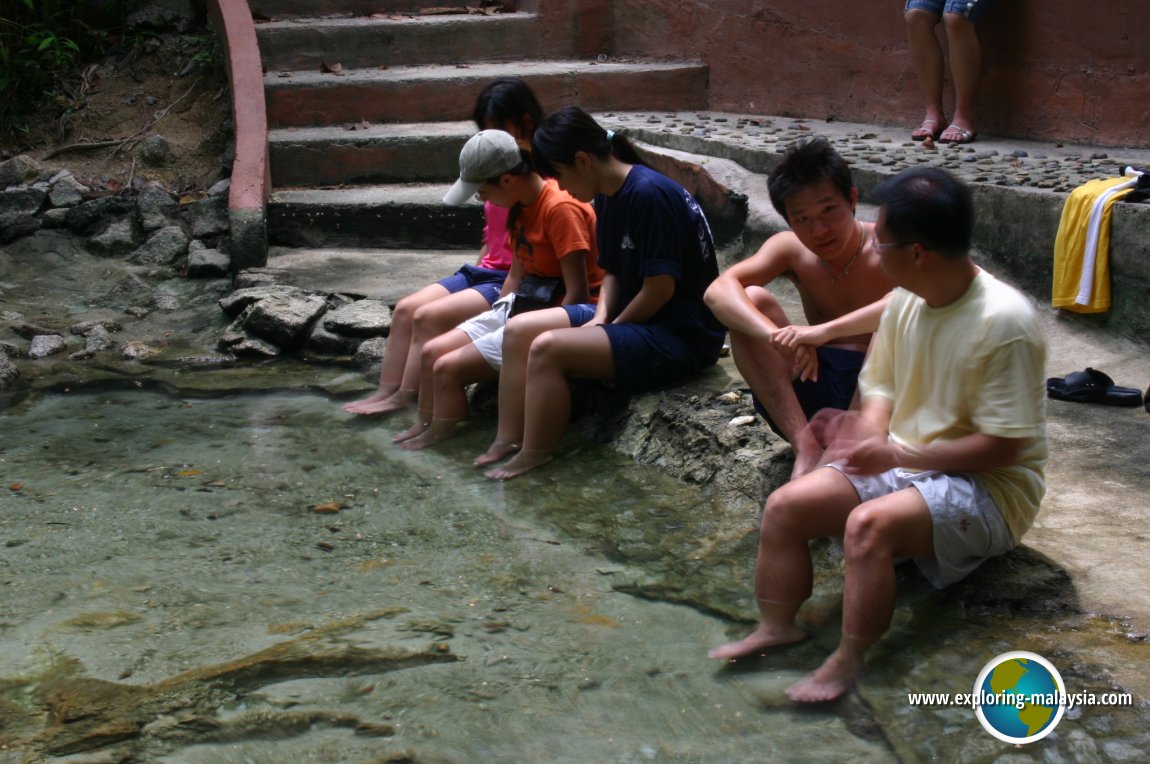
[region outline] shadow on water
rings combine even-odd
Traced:
[[[469,461],[488,444],[492,422],[479,418],[462,426],[457,438],[421,453],[403,452],[390,440],[409,420],[351,420],[325,396],[298,394],[233,395],[175,396],[157,389],[95,387],[39,397],[0,414],[0,763],[91,753],[102,761],[213,762],[348,761],[491,762],[676,762],[845,761],[1123,760],[1150,744],[1145,706],[1078,708],[1047,738],[1020,751],[983,733],[971,709],[909,705],[908,692],[969,692],[981,666],[1000,652],[1031,649],[1054,662],[1073,692],[1111,691],[1113,661],[1146,662],[1146,647],[1116,624],[1081,612],[1069,577],[1051,561],[1025,548],[985,566],[967,581],[939,594],[904,565],[893,631],[878,645],[859,689],[830,706],[803,710],[785,700],[784,687],[820,663],[837,641],[841,566],[832,544],[817,544],[817,594],[801,616],[813,638],[776,654],[717,667],[705,649],[750,628],[754,523],[725,512],[721,495],[573,436],[556,464],[509,483],[489,482]]]

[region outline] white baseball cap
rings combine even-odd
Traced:
[[[461,175],[443,198],[445,204],[456,206],[462,205],[474,196],[484,182],[496,178],[518,166],[523,160],[519,147],[515,139],[509,133],[499,130],[483,130],[469,139],[461,151],[459,161]]]

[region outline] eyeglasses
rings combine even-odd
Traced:
[[[874,234],[871,241],[872,247],[876,252],[881,253],[885,249],[903,247],[916,243],[917,242],[911,241],[883,242],[878,241],[877,234]]]

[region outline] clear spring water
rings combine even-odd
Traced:
[[[324,396],[285,394],[182,399],[147,391],[53,394],[0,415],[0,700],[36,715],[38,685],[59,676],[92,677],[123,685],[154,685],[190,669],[237,659],[288,640],[321,634],[342,645],[423,648],[441,643],[459,660],[376,674],[316,666],[222,698],[211,710],[212,721],[178,737],[162,733],[180,722],[177,711],[108,749],[159,762],[409,761],[430,762],[697,762],[972,760],[1053,761],[1114,760],[1146,748],[1146,718],[1139,708],[1070,717],[1048,740],[1019,752],[983,733],[970,709],[920,709],[905,704],[907,690],[966,692],[986,655],[1023,647],[1011,623],[971,626],[944,612],[900,607],[895,626],[857,692],[825,709],[799,709],[784,700],[783,688],[820,662],[837,639],[833,590],[810,609],[820,633],[806,645],[732,669],[705,659],[707,648],[747,630],[695,608],[621,594],[619,584],[648,575],[641,560],[618,551],[642,532],[615,520],[623,516],[706,511],[710,495],[596,446],[569,444],[561,460],[508,484],[490,481],[469,464],[491,436],[488,422],[468,426],[456,440],[419,453],[402,452],[390,439],[407,421],[351,420]],[[25,733],[0,724],[0,762],[39,761],[42,748]],[[338,512],[316,513],[321,505],[341,505]]]

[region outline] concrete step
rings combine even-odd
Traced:
[[[265,71],[315,71],[338,64],[343,69],[504,61],[538,57],[539,24],[537,15],[524,13],[490,15],[398,16],[390,18],[296,19],[257,24],[257,35]],[[570,56],[570,50],[548,49],[547,56],[562,57]]]
[[[381,300],[393,306],[403,297],[454,272],[465,263],[474,263],[478,253],[478,246],[471,251],[455,249],[419,250],[415,249],[343,248],[339,249],[270,247],[266,270],[276,274],[277,283],[290,284],[309,291],[350,294]]]
[[[400,189],[422,205],[438,208],[445,217],[454,211],[440,205],[441,192],[457,177],[458,153],[475,128],[470,122],[370,126],[352,131],[336,128],[304,128],[273,131],[270,144],[273,180],[282,190],[271,201],[284,207],[272,216],[274,239],[294,241],[346,241],[350,230],[353,241],[375,241],[376,232],[361,230],[370,213],[350,212],[342,199],[366,199],[380,207],[390,202],[391,188]],[[649,165],[687,186],[706,211],[716,243],[723,247],[738,239],[756,247],[766,236],[786,226],[772,210],[765,210],[766,177],[743,170],[734,162],[637,143]],[[440,193],[415,194],[413,185],[431,183]],[[607,126],[616,125],[621,114],[614,113],[603,120]],[[336,186],[327,190],[282,187],[317,185]],[[307,235],[299,230],[301,216],[306,221]],[[748,220],[748,198],[751,204],[751,216]],[[345,188],[362,183],[362,188]]]
[[[441,201],[450,184],[403,184],[337,189],[284,189],[275,191],[269,200],[268,213],[269,238],[272,243],[294,247],[459,248],[478,249],[483,225],[482,206],[476,203],[460,207],[446,207]]]
[[[445,183],[453,181],[458,172],[458,157],[463,145],[476,129],[472,121],[460,122],[416,123],[369,125],[350,130],[344,127],[278,129],[269,132],[269,149],[273,186],[289,186],[398,183]]]
[[[269,125],[273,128],[316,126],[367,121],[373,123],[452,121],[469,116],[476,95],[486,82],[497,77],[520,76],[532,86],[546,110],[576,104],[591,112],[625,109],[636,110],[705,109],[708,69],[701,64],[675,63],[560,61],[520,61],[469,66],[429,66],[350,70],[339,75],[319,72],[270,73],[265,76]]]
[[[425,9],[455,6],[463,11],[465,3],[460,0],[451,3],[444,0],[249,0],[249,6],[254,17],[258,19],[275,19],[293,17],[301,17],[370,16],[375,14],[414,15]]]

